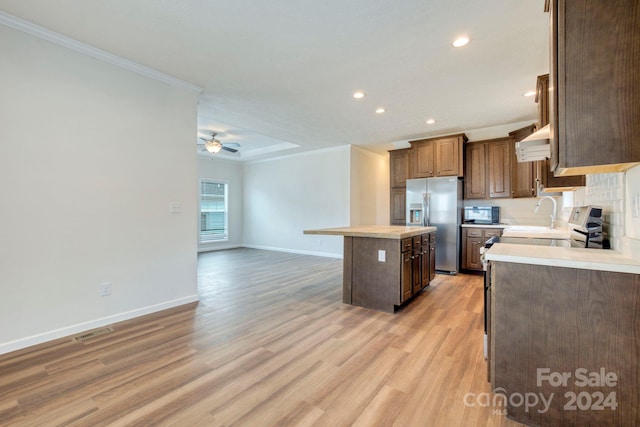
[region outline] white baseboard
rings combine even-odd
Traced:
[[[214,251],[222,250],[240,248],[244,246],[240,244],[226,244],[224,245],[206,246],[202,246],[198,248],[198,253]]]
[[[50,341],[113,324],[118,322],[153,313],[186,304],[198,301],[198,295],[189,296],[121,313],[77,324],[47,332],[16,340],[0,344],[0,355]]]
[[[343,255],[340,254],[321,252],[307,251],[284,248],[265,246],[258,245],[244,244],[243,247],[265,250],[275,251],[308,255],[326,257],[330,258],[343,259]]]

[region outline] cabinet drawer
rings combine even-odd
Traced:
[[[483,230],[479,228],[467,228],[466,231],[466,236],[469,237],[483,237]]]
[[[430,234],[425,234],[421,236],[422,241],[422,245],[425,246],[429,244],[430,242]]]
[[[422,240],[421,236],[414,236],[412,242],[413,240],[413,248],[419,248],[422,244]]]
[[[401,244],[401,251],[403,252],[410,251],[412,248],[412,238],[405,238],[407,239],[402,239]]]

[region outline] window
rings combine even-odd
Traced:
[[[202,180],[200,184],[200,243],[205,243],[228,240],[228,226],[227,191],[228,183],[221,182]]]

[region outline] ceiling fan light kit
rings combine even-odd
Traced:
[[[210,139],[212,140],[208,140],[205,142],[205,146],[206,150],[213,154],[217,153],[222,149],[222,145],[219,141],[215,139]]]
[[[240,144],[236,143],[229,143],[225,144],[214,138],[217,134],[215,132],[211,132],[211,139],[200,138],[204,143],[205,148],[209,153],[215,154],[223,150],[233,153],[237,153],[239,147],[240,149]],[[231,148],[236,147],[238,148]]]

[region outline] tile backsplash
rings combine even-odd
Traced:
[[[624,188],[625,182],[625,173],[606,173],[604,174],[594,174],[586,176],[586,187],[563,195],[563,217],[566,219],[570,213],[570,206],[594,205],[603,207],[603,230],[607,235],[613,249],[620,250],[621,244],[621,240],[624,235],[624,218],[625,196]]]

